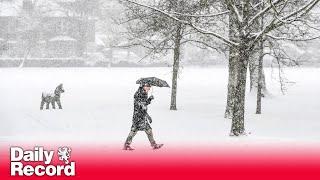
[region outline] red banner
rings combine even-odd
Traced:
[[[132,151],[122,151],[121,148],[109,148],[105,146],[71,146],[72,150],[70,158],[75,164],[75,175],[68,177],[64,175],[51,177],[47,175],[39,177],[34,175],[30,176],[10,176],[10,146],[4,146],[1,148],[0,171],[0,180],[13,179],[56,179],[71,180],[75,179],[84,180],[99,178],[100,179],[146,179],[150,180],[165,179],[182,179],[186,180],[191,179],[232,179],[261,180],[288,179],[292,180],[311,179],[320,179],[320,148],[300,147],[293,146],[287,147],[231,147],[217,146],[197,148],[178,147],[167,150],[165,148],[156,151],[147,149]],[[55,153],[51,165],[64,164]],[[59,146],[42,146],[46,150],[52,150],[56,152]],[[44,162],[23,162],[24,165],[29,164],[36,165]],[[32,146],[24,146],[23,149],[29,150],[33,150]]]

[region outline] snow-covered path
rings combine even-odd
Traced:
[[[122,144],[130,130],[133,105],[133,95],[137,88],[135,82],[139,77],[155,76],[167,80],[171,85],[171,68],[113,68],[109,69],[99,68],[37,68],[7,69],[1,68],[0,73],[0,115],[1,119],[0,132],[0,142],[26,141],[42,141],[49,142],[53,141],[96,142],[110,144]],[[285,69],[287,78],[296,83],[289,86],[286,96],[281,94],[279,84],[276,80],[277,72],[272,73],[271,69],[266,69],[267,86],[272,95],[263,101],[263,115],[254,115],[255,109],[255,96],[248,94],[247,98],[246,121],[246,128],[251,134],[246,137],[234,138],[227,136],[232,122],[223,118],[226,98],[227,80],[227,69],[223,67],[210,67],[206,68],[194,67],[187,67],[182,70],[178,84],[178,111],[169,111],[170,93],[170,88],[153,88],[155,99],[149,109],[149,113],[153,118],[153,128],[156,140],[166,144],[193,144],[206,145],[214,143],[266,143],[320,143],[320,122],[318,112],[320,108],[320,82],[318,78],[320,74],[320,69],[314,68]],[[64,83],[65,92],[62,96],[63,110],[39,111],[41,91],[52,91],[60,83]],[[141,132],[134,139],[135,144],[148,144],[146,135]]]

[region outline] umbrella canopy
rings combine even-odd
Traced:
[[[171,88],[170,87],[167,82],[158,78],[154,77],[149,77],[145,78],[141,78],[135,82],[137,83],[135,84],[150,84],[152,86],[163,87],[167,87]]]

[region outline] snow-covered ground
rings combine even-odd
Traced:
[[[32,142],[55,142],[70,141],[82,143],[87,142],[122,145],[130,129],[133,107],[133,95],[137,88],[135,81],[141,77],[155,76],[167,80],[171,85],[171,68],[41,68],[13,68],[9,69],[1,68],[0,73],[0,115],[1,119],[0,132],[0,141],[4,143],[17,141]],[[320,144],[320,121],[319,117],[320,101],[319,93],[320,89],[320,69],[314,68],[292,68],[284,70],[287,78],[296,83],[289,86],[286,95],[281,94],[277,78],[277,72],[267,69],[266,74],[268,90],[272,94],[267,98],[263,99],[263,115],[255,115],[255,97],[248,93],[246,106],[246,129],[251,135],[238,138],[228,136],[232,120],[223,119],[226,100],[227,78],[227,69],[223,67],[210,67],[206,68],[194,67],[187,67],[182,69],[178,85],[178,111],[170,111],[169,108],[171,92],[169,88],[152,88],[155,99],[149,108],[149,113],[153,119],[152,126],[156,140],[169,146],[178,144],[207,145],[215,143],[252,143],[260,144],[267,143]],[[60,83],[64,83],[65,92],[62,97],[63,110],[39,110],[42,91],[52,91]],[[134,138],[134,145],[140,144],[144,145],[149,144],[146,135],[142,131]]]

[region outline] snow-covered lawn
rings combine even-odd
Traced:
[[[122,145],[130,129],[133,106],[133,95],[137,88],[135,82],[139,77],[155,76],[167,80],[171,85],[171,68],[112,68],[108,69],[100,68],[35,68],[9,69],[1,68],[0,73],[0,115],[1,119],[0,132],[0,142],[22,141],[27,142],[58,142],[63,141],[84,142],[92,142]],[[149,108],[149,113],[153,119],[152,127],[155,135],[155,139],[167,146],[180,144],[205,145],[216,143],[270,143],[309,143],[316,144],[320,142],[320,120],[319,116],[320,104],[320,80],[320,69],[314,68],[295,68],[285,69],[287,78],[296,83],[289,86],[286,95],[281,94],[278,81],[276,80],[277,74],[270,69],[266,69],[267,86],[272,95],[263,100],[263,115],[255,115],[255,99],[254,95],[247,94],[246,115],[246,130],[251,134],[245,137],[237,138],[228,136],[231,124],[231,120],[223,118],[226,100],[227,78],[227,69],[223,67],[187,67],[182,69],[178,85],[178,111],[170,111],[169,108],[171,92],[169,88],[153,88],[154,101]],[[60,83],[64,83],[65,92],[62,97],[63,110],[48,110],[40,111],[40,100],[42,91],[52,91]],[[134,139],[134,144],[148,145],[147,136],[141,131]]]

